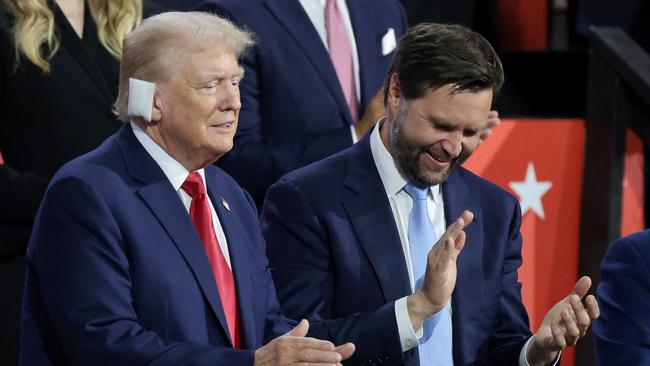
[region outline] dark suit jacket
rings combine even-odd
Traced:
[[[269,189],[262,213],[262,228],[267,241],[267,252],[282,309],[288,316],[315,319],[344,318],[356,313],[364,313],[389,304],[411,293],[408,274],[401,243],[387,196],[373,160],[368,135],[352,147],[334,156],[288,174]],[[521,348],[531,335],[526,312],[521,301],[517,270],[521,264],[520,209],[514,197],[461,167],[442,184],[446,222],[451,223],[467,208],[474,213],[475,219],[467,229],[467,241],[458,261],[458,280],[452,297],[454,360],[456,365],[490,364],[497,365],[516,365]],[[402,354],[396,329],[395,343],[386,349],[390,358],[387,363],[419,365],[416,349]],[[340,336],[354,333],[357,329],[351,327],[341,330]]]
[[[0,166],[0,224],[4,239],[0,246],[0,255],[10,255],[24,250],[35,214],[48,181],[64,163],[95,148],[107,137],[116,131],[120,125],[111,112],[111,107],[116,98],[119,62],[102,47],[97,37],[96,26],[88,10],[85,15],[84,40],[80,40],[57,6],[52,7],[60,41],[60,48],[51,61],[51,72],[46,75],[24,58],[16,65],[13,41],[10,31],[13,21],[9,14],[0,11],[0,108],[2,115],[0,126],[0,149],[7,165]],[[25,235],[16,236],[11,234],[21,230],[25,226]]]
[[[601,281],[598,287],[598,300],[601,312],[600,318],[594,322],[593,328],[596,339],[598,364],[603,366],[628,365],[650,365],[650,229],[620,239],[612,243],[603,260],[601,268]]]
[[[0,257],[19,253],[24,250],[35,214],[48,181],[61,166],[72,159],[97,147],[109,136],[118,130],[120,123],[111,111],[117,95],[119,71],[119,61],[104,48],[99,41],[95,24],[87,6],[84,18],[83,40],[79,38],[59,8],[51,1],[56,30],[60,41],[59,49],[51,59],[51,72],[45,74],[23,57],[16,65],[16,55],[11,30],[14,18],[0,6],[0,109],[2,116],[0,126],[0,148],[6,164],[0,166],[0,239],[16,238],[11,242],[2,240],[0,244]],[[146,2],[143,11],[145,16],[162,11],[159,7]]]
[[[130,126],[126,125],[98,149],[67,164],[57,173],[49,186],[38,214],[27,254],[28,269],[21,327],[21,365],[251,365],[255,349],[267,340],[290,330],[290,324],[280,317],[274,288],[264,252],[264,242],[258,225],[256,208],[249,196],[224,172],[213,166],[205,169],[207,189],[227,238],[235,281],[245,350],[232,350],[216,285],[200,239],[180,199],[163,172],[135,138]],[[223,200],[227,202],[230,209],[219,203]]]
[[[283,174],[344,149],[352,144],[350,126],[353,122],[328,53],[306,13],[297,0],[212,0],[201,5],[200,9],[219,13],[255,33],[257,44],[253,51],[243,57],[242,63],[246,74],[240,85],[242,106],[234,149],[219,161],[220,165],[251,193],[257,203],[261,204],[267,188]],[[406,30],[405,14],[397,0],[354,0],[347,2],[354,31],[360,68],[360,116],[372,97],[382,86],[394,54],[382,55],[381,38],[392,27],[397,38]]]

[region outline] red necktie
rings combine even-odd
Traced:
[[[222,305],[225,315],[230,335],[235,348],[241,348],[241,336],[238,316],[237,311],[236,292],[233,274],[226,261],[218,241],[213,225],[211,211],[202,178],[197,172],[191,172],[181,187],[192,199],[189,212],[190,217],[201,239],[217,285]]]
[[[352,50],[343,19],[335,0],[326,0],[325,19],[328,45],[331,59],[353,119],[354,124],[358,119],[358,107],[357,103]]]

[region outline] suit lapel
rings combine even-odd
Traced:
[[[278,21],[285,27],[287,31],[302,50],[324,82],[331,94],[334,98],[344,118],[348,124],[353,124],[352,117],[346,102],[328,52],[324,46],[322,41],[306,13],[298,1],[294,0],[266,0],[265,5]]]
[[[54,4],[53,9],[55,17],[55,21],[61,33],[61,37],[65,40],[61,42],[61,47],[65,48],[70,54],[80,65],[88,77],[93,83],[104,97],[109,105],[114,102],[115,97],[108,86],[101,72],[100,68],[85,48],[83,43],[70,24],[67,19],[58,6]],[[88,31],[88,27],[96,27],[93,19],[88,10],[88,6],[86,6],[84,12],[84,35],[97,37],[96,32],[92,32]]]
[[[394,220],[390,204],[372,157],[369,140],[371,134],[367,134],[361,141],[351,148],[344,184],[350,189],[350,197],[343,202],[344,208],[353,226],[359,241],[379,279],[386,302],[393,301],[411,293],[410,282],[399,235]]]
[[[227,324],[212,271],[199,236],[177,193],[162,171],[151,157],[135,138],[130,125],[126,124],[119,131],[117,140],[122,152],[130,175],[144,184],[136,191],[168,234],[192,271],[202,291],[218,320],[225,339],[230,339]]]
[[[231,266],[236,286],[236,291],[241,330],[244,342],[243,346],[254,350],[256,336],[252,305],[251,271],[248,264],[248,259],[251,254],[246,250],[247,246],[240,244],[249,241],[246,229],[242,226],[236,211],[243,208],[229,206],[238,201],[233,198],[233,192],[224,188],[217,179],[212,167],[207,167],[205,173],[208,192],[227,240]]]
[[[379,43],[374,32],[373,20],[369,0],[355,0],[347,2],[354,34],[358,57],[359,67],[360,91],[360,110],[363,111],[368,102],[374,95],[378,91],[370,89],[369,81],[373,79],[378,58],[380,54],[378,47]]]
[[[465,338],[465,334],[462,330],[472,328],[472,317],[476,316],[471,309],[480,297],[483,292],[484,275],[482,262],[483,252],[483,222],[482,211],[479,205],[471,199],[472,195],[462,175],[467,174],[462,167],[459,170],[450,175],[442,186],[445,211],[445,217],[447,225],[451,224],[461,215],[464,210],[471,210],[474,214],[474,220],[465,230],[467,237],[464,249],[458,257],[457,266],[458,270],[456,284],[452,297],[452,313],[454,356],[456,362],[466,358],[463,354],[465,347],[473,344],[473,340]]]

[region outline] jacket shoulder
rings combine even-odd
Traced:
[[[514,204],[519,202],[514,195],[503,188],[492,182],[479,176],[465,168],[461,167],[450,176],[451,180],[449,181],[452,185],[457,178],[466,184],[473,194],[488,200],[495,202],[504,202],[508,204]]]

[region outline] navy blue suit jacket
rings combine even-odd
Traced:
[[[313,25],[298,0],[211,0],[201,5],[199,9],[218,13],[255,33],[257,46],[241,59],[246,75],[240,85],[242,105],[234,149],[219,161],[219,165],[249,192],[260,205],[267,188],[285,173],[340,151],[352,144],[350,126],[353,122],[328,52]],[[390,27],[398,38],[406,31],[407,23],[402,6],[397,0],[354,0],[347,3],[356,42],[360,71],[360,117],[373,96],[380,90],[395,52],[382,56],[381,40]]]
[[[200,239],[178,195],[160,168],[136,139],[130,126],[126,125],[96,150],[65,165],[52,180],[36,219],[34,232],[28,248],[28,269],[22,319],[21,344],[21,365],[251,365],[255,349],[269,339],[288,331],[290,326],[279,314],[276,295],[264,252],[264,243],[259,227],[256,208],[249,196],[225,173],[213,166],[205,169],[208,193],[227,237],[236,286],[244,349],[235,351],[231,345],[216,285]],[[221,203],[222,199],[228,203],[229,210]]]
[[[620,239],[612,243],[603,260],[601,268],[601,280],[598,290],[598,300],[601,312],[600,318],[594,322],[593,328],[596,339],[598,364],[603,366],[618,365],[650,365],[650,229]]]
[[[402,247],[389,202],[371,153],[368,133],[358,144],[338,154],[288,174],[269,189],[262,213],[262,229],[267,240],[267,253],[283,312],[289,316],[304,317],[315,320],[347,317],[353,314],[363,314],[379,307],[393,306],[394,301],[411,293],[410,284]],[[531,335],[526,312],[521,301],[517,270],[521,264],[520,209],[515,198],[501,189],[460,167],[442,184],[446,222],[451,223],[467,208],[476,216],[466,230],[467,240],[458,260],[458,279],[452,298],[454,359],[456,365],[490,364],[495,365],[516,365],[522,346]],[[386,348],[388,364],[419,365],[416,349],[402,353],[397,329],[393,329],[394,343]],[[353,327],[340,330],[340,336],[358,331]],[[364,353],[363,345],[359,345],[357,352]]]

